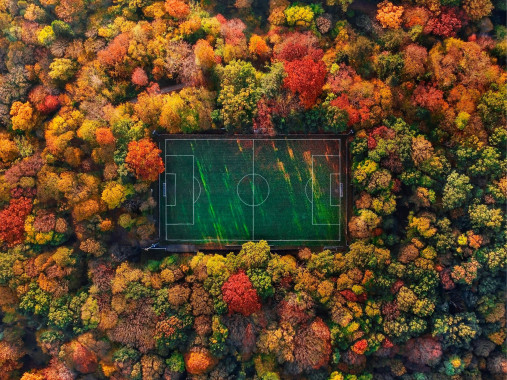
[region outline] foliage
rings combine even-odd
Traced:
[[[444,348],[451,346],[456,347],[469,347],[471,340],[480,332],[480,328],[478,326],[478,321],[474,313],[462,313],[454,315],[449,315],[435,318],[433,330],[433,335],[442,337],[442,343]]]
[[[222,287],[223,298],[227,305],[230,314],[235,313],[240,313],[247,316],[260,310],[261,306],[259,301],[259,297],[249,278],[244,271],[240,271],[236,274],[231,275]]]
[[[252,64],[248,62],[234,60],[220,70],[221,80],[221,86],[218,98],[218,102],[221,107],[219,117],[228,131],[240,131],[249,127],[252,119],[255,115],[257,102],[260,98],[260,90],[258,84],[258,74]]]
[[[326,71],[324,63],[321,61],[315,61],[307,56],[302,59],[285,63],[285,69],[287,76],[284,80],[284,86],[288,88],[292,93],[299,94],[300,101],[306,109],[311,108],[322,91],[326,75]]]
[[[161,152],[151,140],[145,138],[138,141],[133,141],[128,144],[128,152],[125,161],[131,171],[133,171],[137,178],[148,181],[155,181],[158,177],[159,174],[163,172],[164,168],[162,160],[159,156],[160,152]]]
[[[378,4],[378,10],[376,18],[381,23],[384,28],[392,28],[396,29],[401,27],[401,17],[404,10],[402,6],[396,6],[392,3],[386,0],[384,0],[382,3]]]
[[[507,167],[506,155],[506,28],[501,23],[506,5],[488,0],[411,0],[366,2],[346,0],[291,1],[287,0],[189,1],[185,0],[92,2],[82,0],[2,1],[0,5],[0,315],[0,379],[107,379],[282,379],[296,378],[340,380],[470,378],[496,379],[505,378],[505,306]],[[347,192],[347,246],[340,250],[313,246],[289,252],[271,248],[267,241],[249,242],[233,252],[164,255],[152,257],[144,250],[157,240],[153,210],[158,201],[149,187],[165,169],[155,137],[158,133],[192,133],[277,135],[315,133],[346,134],[352,193]]]
[[[0,241],[4,242],[11,246],[21,243],[23,239],[25,220],[32,208],[32,200],[24,197],[11,199],[7,207],[0,211],[0,218],[3,222],[0,226]]]
[[[444,187],[442,200],[443,206],[447,209],[452,209],[463,205],[468,198],[473,187],[470,183],[470,179],[465,175],[461,175],[456,172],[452,172],[447,178],[447,181]]]

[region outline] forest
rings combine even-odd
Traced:
[[[293,2],[283,0],[0,0],[0,380],[186,379],[431,380],[504,379],[507,374],[506,339],[506,237],[505,210],[507,201],[506,120],[506,6],[503,0],[320,0]],[[152,255],[143,250],[156,241],[155,199],[150,191],[165,167],[154,139],[155,134],[250,134],[272,136],[309,133],[350,134],[352,215],[348,221],[349,247],[340,251],[304,249],[290,253],[274,250],[264,241],[246,243],[240,251]]]

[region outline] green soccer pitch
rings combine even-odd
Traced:
[[[203,138],[166,138],[159,141],[166,170],[160,177],[158,187],[160,242],[168,244],[225,245],[238,245],[248,241],[267,240],[272,246],[345,246],[346,206],[345,139],[335,138]]]

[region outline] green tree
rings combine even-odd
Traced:
[[[255,116],[257,111],[257,103],[261,96],[261,92],[259,84],[259,74],[251,63],[238,60],[234,60],[226,66],[219,69],[220,83],[220,90],[218,98],[218,102],[221,107],[219,114],[219,118],[223,123],[224,127],[229,131],[244,131],[249,130],[252,126],[252,120]]]
[[[444,187],[442,200],[444,208],[450,210],[461,206],[469,199],[471,195],[470,193],[473,187],[470,183],[470,179],[465,175],[460,174],[454,171],[447,177],[446,183]]]
[[[50,308],[51,298],[50,294],[40,289],[36,283],[32,282],[29,286],[29,290],[24,294],[19,305],[20,309],[26,313],[30,313],[41,316],[45,317],[48,315]]]
[[[476,316],[474,313],[469,312],[450,315],[437,316],[434,320],[432,334],[441,338],[444,349],[450,347],[469,349],[471,340],[479,335],[481,330]]]
[[[474,228],[484,228],[491,229],[498,232],[501,228],[504,219],[502,210],[498,208],[489,208],[487,205],[481,204],[479,205],[469,206],[469,215],[471,223]]]

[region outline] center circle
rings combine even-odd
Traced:
[[[245,205],[252,206],[258,206],[262,204],[266,201],[269,196],[270,192],[270,187],[268,182],[262,175],[256,174],[247,174],[241,178],[237,185],[237,194],[239,198]]]

